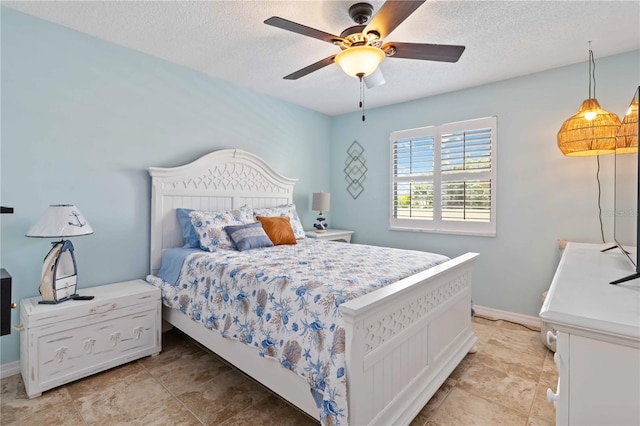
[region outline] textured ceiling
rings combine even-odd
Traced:
[[[272,16],[279,16],[338,36],[345,28],[354,25],[347,13],[349,6],[357,1],[163,1],[48,1],[44,2],[2,1],[3,5],[91,35],[329,115],[335,115],[358,110],[359,85],[357,80],[344,74],[337,65],[331,65],[295,81],[283,80],[283,76],[340,51],[337,47],[325,42],[266,25],[262,21]],[[589,39],[597,62],[598,58],[640,48],[640,1],[443,1],[429,0],[387,37],[385,41],[465,45],[466,49],[458,63],[443,63],[403,59],[387,59],[380,65],[387,84],[366,90],[366,106],[371,108],[453,91],[587,60]],[[383,1],[370,1],[376,12]]]

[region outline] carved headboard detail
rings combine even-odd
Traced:
[[[152,178],[151,212],[150,273],[155,274],[159,271],[162,252],[167,248],[183,246],[182,235],[175,212],[176,208],[187,208],[213,211],[233,209],[245,205],[256,207],[271,207],[284,204],[292,203],[294,186],[298,179],[287,178],[277,173],[260,157],[240,149],[227,149],[210,153],[186,165],[171,168],[149,167],[149,173]]]

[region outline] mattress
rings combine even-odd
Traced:
[[[345,333],[339,306],[345,302],[449,260],[446,256],[425,252],[356,244],[349,244],[313,239],[301,239],[294,245],[284,245],[248,250],[243,252],[232,250],[177,252],[172,253],[173,272],[167,275],[167,281],[155,276],[146,277],[149,282],[161,288],[164,305],[182,312],[193,320],[229,338],[238,340],[253,348],[257,355],[277,360],[283,368],[293,371],[308,382],[318,409],[320,421],[324,424],[338,425],[347,423],[347,397],[345,367]],[[176,257],[184,259],[177,279],[175,269]]]

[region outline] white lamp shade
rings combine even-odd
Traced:
[[[313,193],[312,204],[312,210],[322,212],[328,212],[330,208],[330,193],[321,192],[319,193]]]
[[[370,89],[385,84],[385,79],[380,69],[381,68],[376,68],[376,70],[371,74],[365,77],[364,76],[364,80],[366,87]]]
[[[376,70],[378,66],[385,58],[385,53],[379,48],[368,46],[355,46],[344,50],[337,54],[334,61],[339,65],[346,74],[355,77],[359,77],[359,73],[363,77],[370,75]]]
[[[57,238],[87,235],[92,234],[94,231],[76,206],[67,204],[50,205],[40,219],[29,230],[26,235],[28,237],[51,238]]]

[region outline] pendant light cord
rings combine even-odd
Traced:
[[[596,156],[597,162],[597,170],[596,177],[598,185],[598,201],[599,219],[600,227],[602,242],[606,244],[604,233],[603,223],[602,218],[601,195],[601,184],[599,176],[600,172],[600,155]]]
[[[596,90],[595,67],[595,62],[593,53],[591,45],[591,41],[589,41],[589,57],[588,61],[589,65],[589,99],[597,97],[595,94]],[[600,171],[600,156],[598,155],[596,156],[597,162],[597,169],[596,176],[598,187],[598,202],[599,220],[602,242],[606,244],[604,233],[603,223],[602,218],[601,195],[601,182],[599,177]],[[592,82],[593,84],[593,93],[592,90]]]
[[[593,52],[591,46],[591,41],[589,41],[589,61],[588,59],[589,67],[589,98],[596,98],[596,90],[595,67],[595,62]],[[593,92],[592,91],[592,81],[593,83]]]

